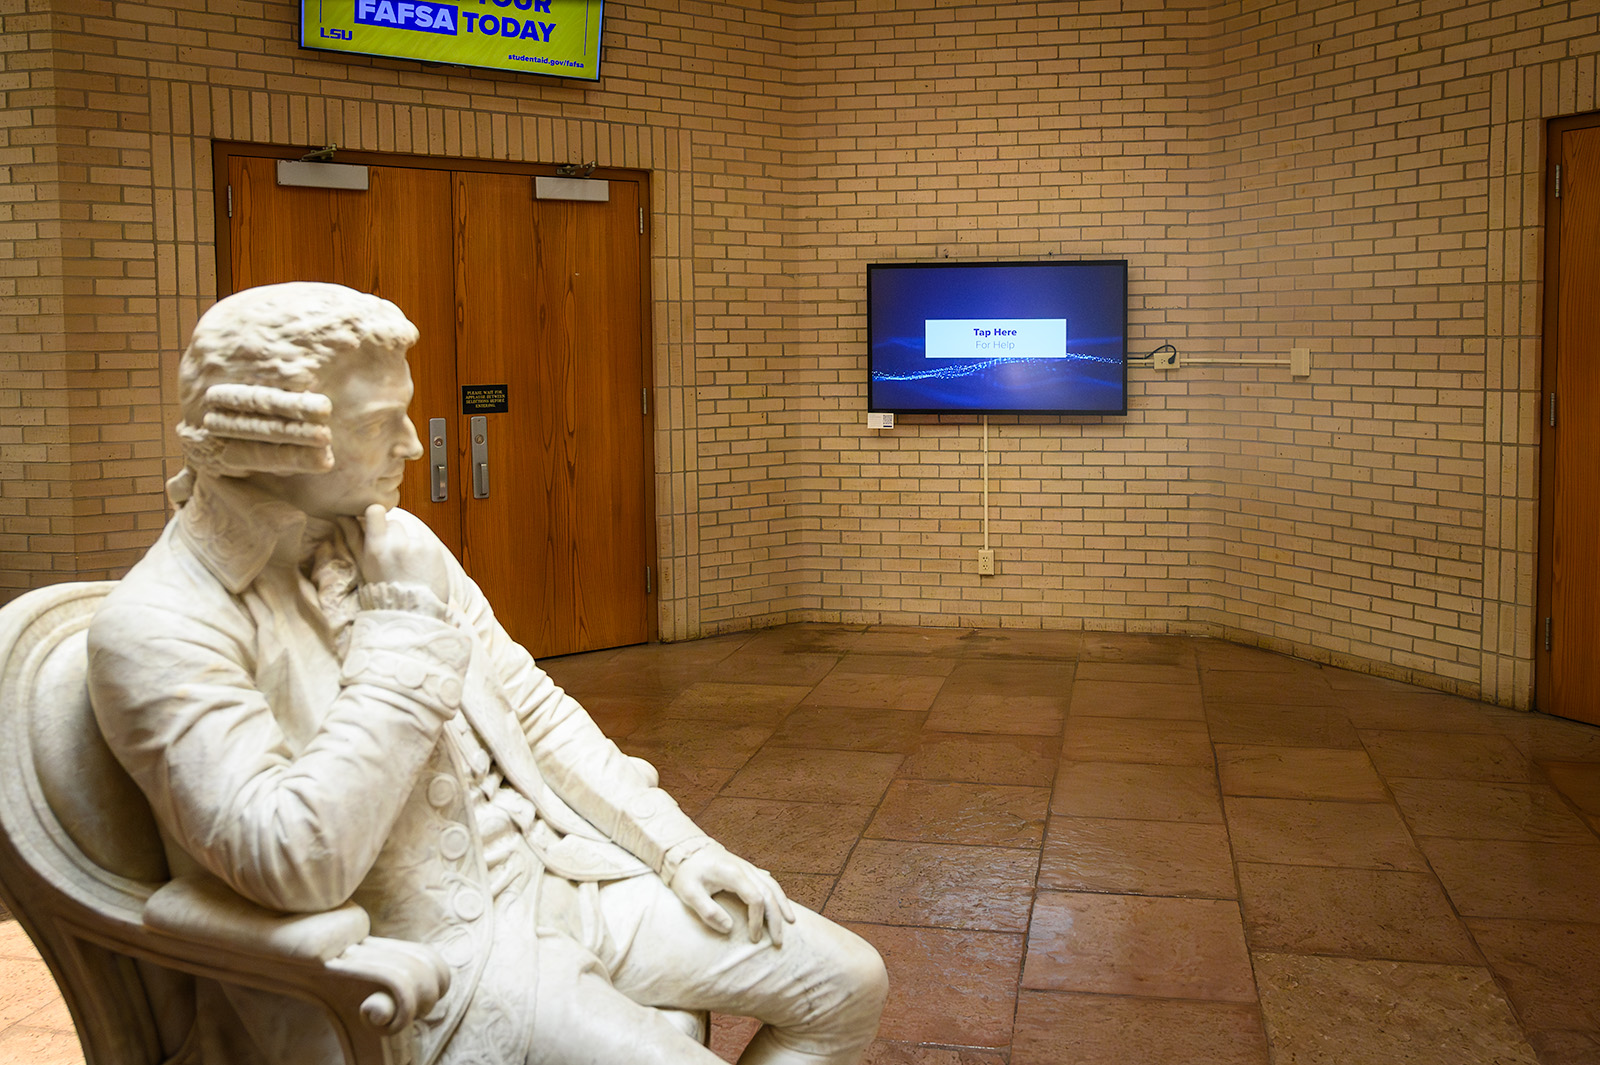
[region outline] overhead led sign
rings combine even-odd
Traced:
[[[460,0],[456,3],[427,0],[302,0],[301,45],[310,48],[598,81],[603,0]]]

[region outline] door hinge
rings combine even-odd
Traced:
[[[1544,648],[1546,652],[1552,651],[1552,618],[1548,616],[1545,618]]]
[[[231,183],[226,187],[227,207],[227,217],[231,219],[233,216],[233,192]]]
[[[645,592],[647,595],[652,594],[653,589],[652,570],[651,566],[645,566]]]
[[[1559,199],[1561,196],[1561,188],[1562,168],[1561,164],[1556,164],[1554,172],[1554,198]]]
[[[1555,428],[1557,424],[1557,399],[1556,394],[1552,392],[1549,397],[1549,424],[1551,428]]]
[[[648,417],[650,412],[649,405],[649,389],[646,387],[642,389],[642,414]]]
[[[638,219],[639,233],[642,235],[645,231],[645,224],[644,211],[641,205],[638,209]]]

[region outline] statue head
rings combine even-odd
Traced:
[[[202,316],[180,361],[179,384],[183,419],[178,428],[188,467],[197,474],[247,479],[319,516],[358,512],[371,502],[395,503],[401,464],[422,450],[405,412],[412,390],[404,353],[417,339],[417,330],[391,302],[335,284],[295,282],[248,289],[223,299]]]

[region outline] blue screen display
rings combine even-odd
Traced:
[[[1122,260],[983,263],[872,264],[868,266],[869,411],[900,413],[1126,413],[1126,340],[1127,262]]]

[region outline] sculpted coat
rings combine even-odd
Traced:
[[[476,749],[469,733],[448,729],[442,712],[459,709],[517,797],[525,800],[523,834],[544,866],[575,882],[609,880],[660,870],[668,849],[703,835],[635,761],[624,755],[498,625],[485,599],[458,565],[451,564],[448,614],[436,618],[371,602],[336,633],[298,556],[307,523],[302,512],[241,485],[203,483],[158,543],[110,595],[91,629],[92,698],[108,741],[152,803],[175,872],[200,865],[258,904],[284,911],[318,911],[352,899],[369,909],[375,934],[433,944],[453,971],[450,991],[420,1032],[428,1062],[462,1019],[497,935],[495,916],[479,823],[468,805],[489,803],[470,763]],[[410,514],[390,515],[428,535]]]

